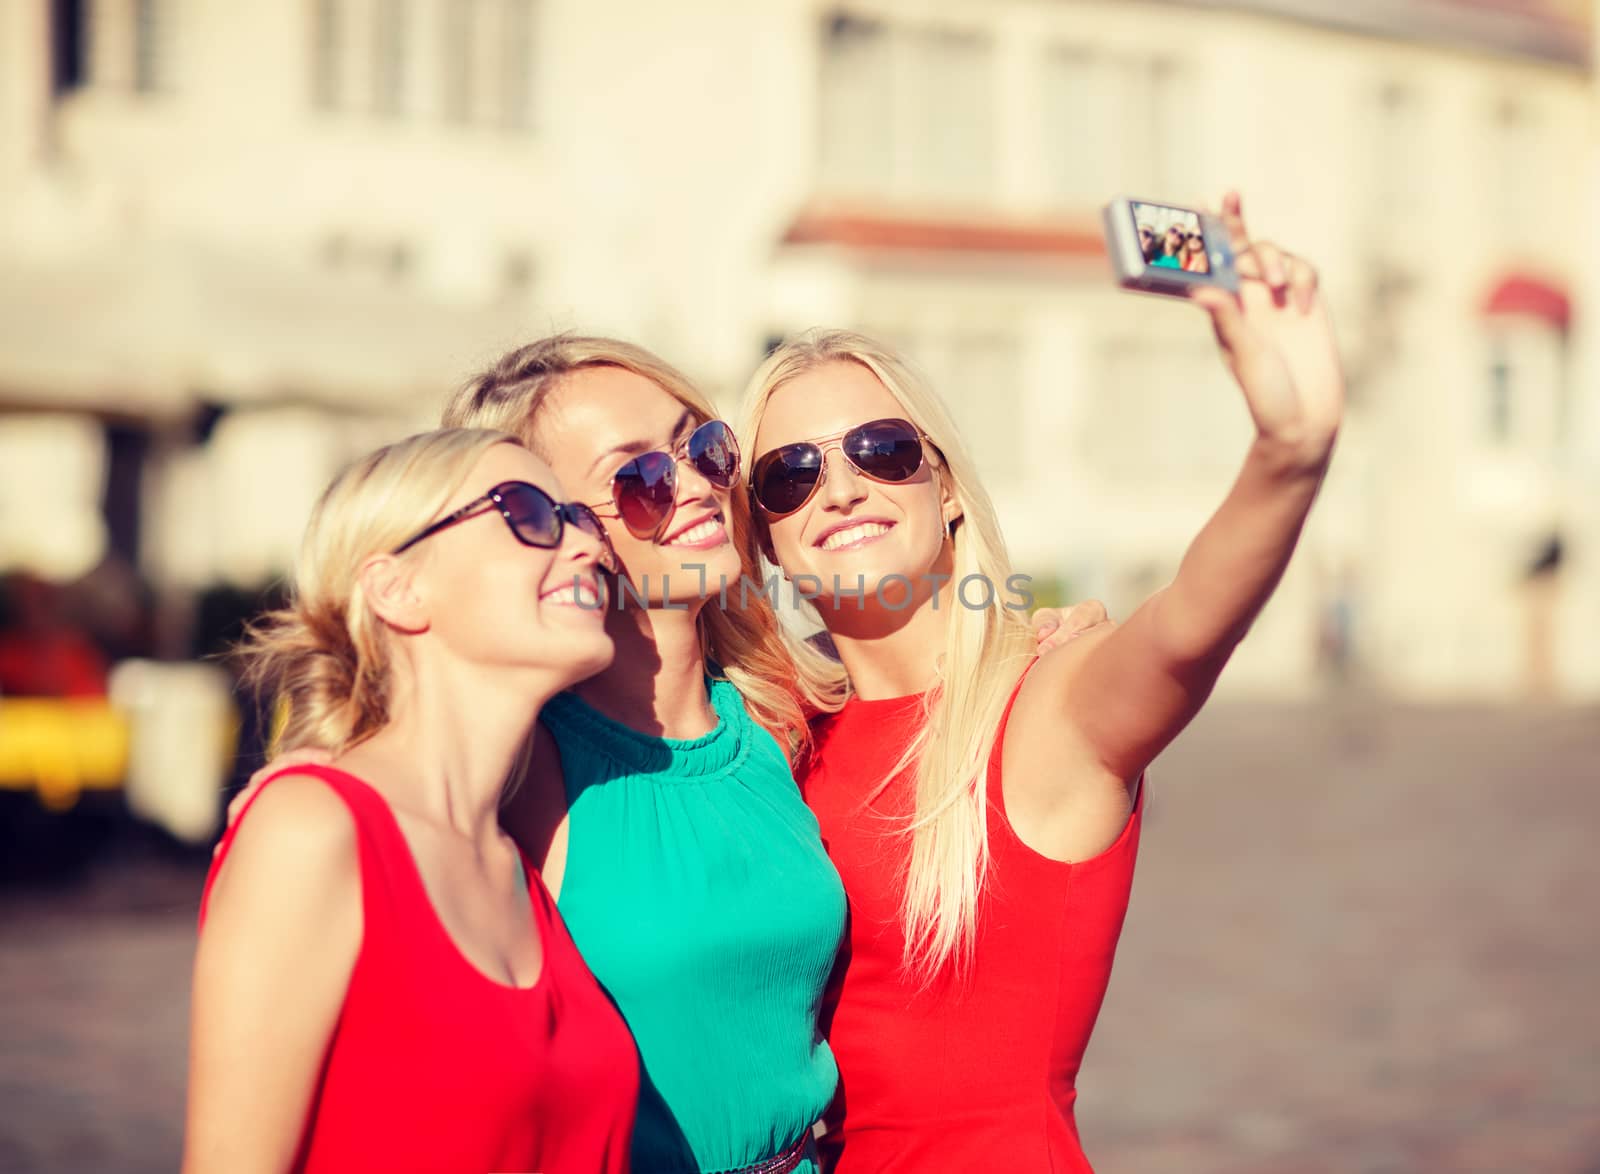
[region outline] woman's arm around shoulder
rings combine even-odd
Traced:
[[[276,1172],[288,1170],[295,1160],[313,1093],[361,945],[363,922],[357,835],[352,815],[339,796],[316,778],[289,775],[274,781],[254,802],[236,833],[211,890],[194,969],[184,1174]]]

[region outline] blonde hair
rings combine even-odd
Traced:
[[[269,755],[310,746],[338,754],[374,735],[388,723],[391,679],[389,638],[386,627],[366,601],[359,577],[362,566],[370,557],[393,549],[438,516],[469,475],[477,458],[497,443],[520,444],[515,437],[495,431],[450,429],[416,435],[378,449],[342,471],[324,492],[313,511],[304,536],[287,605],[252,624],[237,649],[246,682],[277,706],[280,716],[269,745]]]
[[[447,403],[441,420],[445,426],[494,428],[517,434],[532,449],[540,451],[539,421],[550,393],[572,374],[588,368],[609,367],[625,370],[649,380],[704,421],[718,416],[711,402],[680,372],[642,347],[609,338],[562,334],[541,339],[511,351],[461,387]],[[773,736],[792,758],[809,747],[809,724],[799,703],[795,667],[784,646],[779,622],[768,600],[759,593],[740,591],[741,607],[702,606],[697,622],[702,652],[741,693],[753,719]],[[760,572],[759,555],[749,556],[750,507],[746,494],[737,488],[730,496],[728,526],[741,556],[741,572],[755,581]]]
[[[1003,712],[1036,644],[1025,617],[998,606],[976,610],[952,608],[936,681],[924,700],[924,721],[908,747],[873,795],[905,770],[915,768],[913,811],[906,828],[912,842],[901,912],[906,944],[903,963],[908,973],[928,985],[949,967],[964,975],[972,957],[979,902],[989,863],[986,779]],[[931,457],[947,476],[961,512],[952,530],[954,583],[978,574],[992,584],[1007,583],[1012,571],[995,512],[944,404],[905,360],[865,336],[845,331],[812,331],[778,347],[752,377],[739,412],[739,435],[746,439],[746,473],[755,457],[754,440],[772,395],[796,376],[833,362],[857,363],[872,372],[936,449]],[[843,665],[802,638],[784,633],[806,701],[825,713],[838,711],[853,692]]]

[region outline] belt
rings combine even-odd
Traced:
[[[780,1153],[770,1158],[726,1172],[724,1174],[788,1174],[798,1168],[803,1161],[814,1153],[812,1132],[809,1128],[793,1144]]]

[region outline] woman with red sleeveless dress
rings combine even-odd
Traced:
[[[1196,713],[1284,570],[1325,473],[1342,413],[1342,374],[1312,267],[1246,233],[1236,194],[1223,204],[1244,281],[1241,295],[1197,289],[1257,432],[1232,490],[1191,545],[1174,579],[1119,627],[1091,630],[1039,657],[1025,620],[1026,580],[1012,576],[993,509],[940,401],[887,349],[846,331],[810,334],[777,349],[753,378],[742,419],[758,544],[815,603],[828,648],[794,640],[800,690],[819,713],[799,779],[846,889],[851,925],[825,1015],[841,1078],[824,1154],[839,1172],[1089,1171],[1074,1119],[1077,1073],[1106,988],[1129,896],[1141,825],[1144,769]],[[1063,524],[1086,503],[1059,501]]]
[[[535,869],[497,825],[505,785],[544,700],[610,663],[597,568],[615,563],[600,523],[586,507],[565,503],[549,467],[507,435],[451,429],[391,444],[344,472],[324,495],[307,530],[292,603],[251,632],[244,651],[253,677],[284,705],[283,739],[332,751],[329,764],[288,766],[255,789],[223,839],[204,892],[194,985],[185,1171],[565,1172],[625,1172],[639,1080],[636,1050],[624,1024],[583,963]]]

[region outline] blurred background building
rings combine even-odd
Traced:
[[[90,679],[131,658],[112,711],[161,710],[181,695],[233,745],[225,707],[184,662],[218,650],[286,572],[314,497],[345,458],[433,419],[448,389],[507,346],[563,327],[624,335],[662,352],[728,405],[774,340],[814,324],[857,326],[908,349],[953,405],[1001,508],[1016,559],[1048,597],[1100,596],[1120,615],[1165,580],[1238,468],[1249,422],[1193,310],[1113,289],[1099,234],[1098,208],[1115,193],[1204,204],[1237,185],[1255,230],[1311,257],[1321,268],[1351,373],[1350,423],[1300,557],[1225,680],[1225,689],[1282,697],[1349,681],[1404,699],[1600,699],[1600,348],[1593,336],[1600,178],[1590,0],[1248,0],[1236,1],[804,0],[313,0],[246,6],[218,0],[11,0],[0,6],[0,561],[12,575],[8,624],[43,591],[34,625],[87,640]]]

